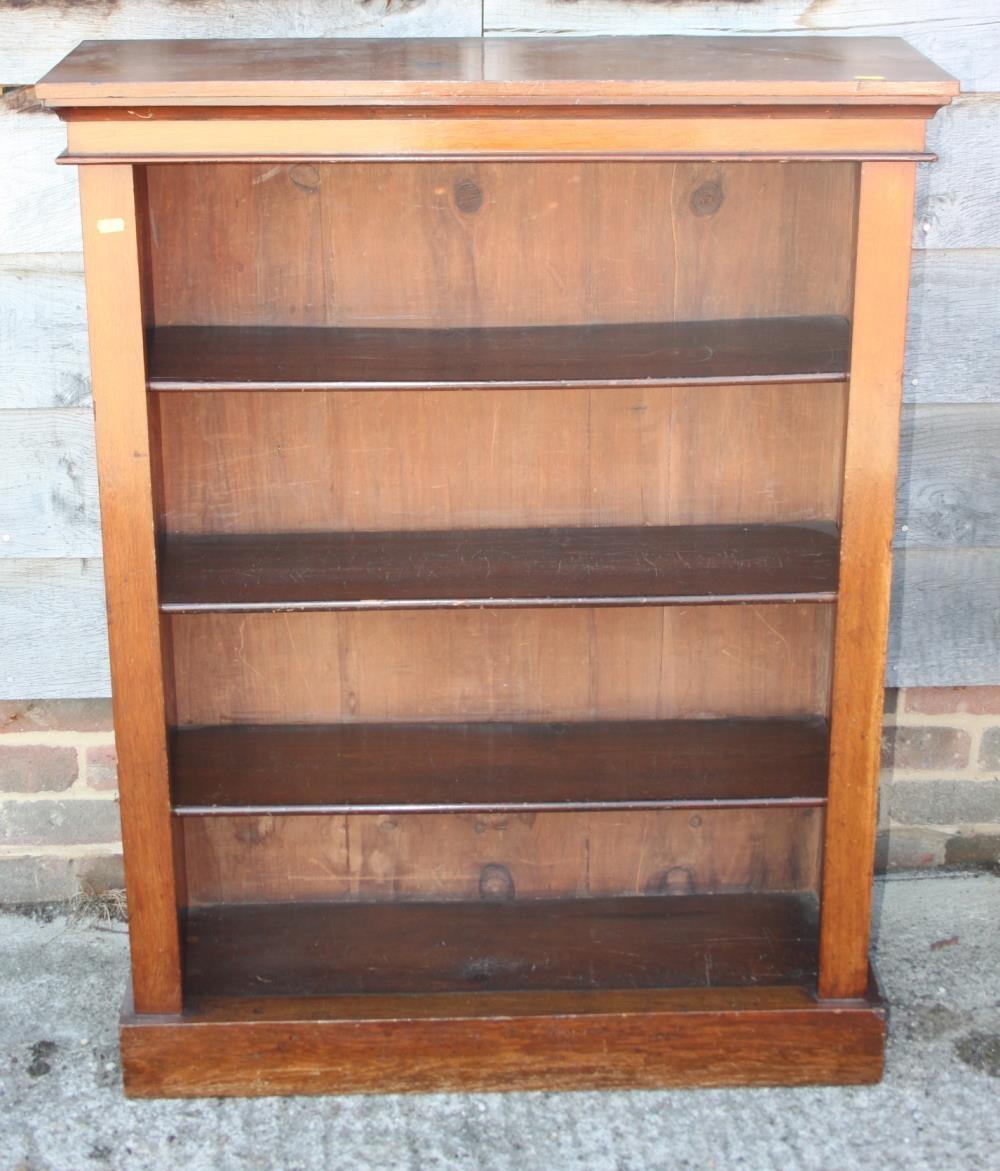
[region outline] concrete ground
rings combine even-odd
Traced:
[[[877,886],[878,965],[893,1009],[887,1073],[883,1084],[870,1088],[553,1094],[459,1095],[129,1102],[122,1097],[116,1047],[116,1021],[126,973],[126,940],[122,924],[0,916],[0,1171],[154,1170],[221,1171],[255,1168],[279,1171],[454,1168],[494,1171],[562,1170],[793,1171],[1000,1170],[1000,878],[985,875],[894,878]]]

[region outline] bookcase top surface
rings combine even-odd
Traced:
[[[944,105],[959,83],[898,37],[728,37],[648,36],[644,37],[507,38],[120,40],[82,42],[38,84],[37,95],[52,106],[203,105],[515,104],[520,103],[682,104],[700,100],[746,105],[801,101],[875,105],[905,99]]]

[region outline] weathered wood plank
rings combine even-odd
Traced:
[[[0,391],[0,408],[86,407],[91,402],[85,303],[81,257],[76,254],[49,254],[0,257],[0,353],[4,354]]]
[[[904,410],[901,442],[895,541],[898,546],[951,548],[962,547],[1000,547],[1000,405],[921,405]],[[1000,593],[1000,579],[994,592]]]
[[[950,251],[916,251],[913,256],[904,397],[911,402],[1000,402],[1000,250],[954,250]]]
[[[170,0],[131,0],[83,3],[58,0],[5,3],[0,28],[0,78],[4,84],[32,84],[83,39],[238,37],[425,36],[478,36],[481,30],[481,6],[468,0],[241,0],[238,7],[223,0],[202,0],[198,3],[177,3]]]
[[[99,516],[92,412],[85,409],[59,410],[10,410],[0,412],[0,543],[0,558],[92,557],[101,555]]]
[[[996,193],[1000,186],[1000,94],[961,97],[937,114],[928,127],[928,149],[939,155],[937,163],[919,167],[914,230],[914,248],[1000,248],[1000,218],[997,214]]]
[[[0,665],[0,699],[104,697],[110,693],[102,568],[101,560],[53,559],[0,559],[0,644],[4,649]]]
[[[514,35],[789,34],[892,35],[901,36],[961,81],[964,89],[976,91],[1000,90],[1000,9],[994,0],[805,0],[576,0],[484,0],[483,24],[486,35]]]
[[[893,619],[890,634],[887,680],[888,686],[1000,685],[1000,549],[947,549],[939,550],[910,550],[896,554],[893,591]]]
[[[8,91],[0,97],[0,211],[0,253],[75,252],[82,249],[76,168],[55,166],[55,158],[65,147],[65,128],[54,113],[39,106],[32,89]],[[11,14],[7,9],[0,27],[4,29]]]

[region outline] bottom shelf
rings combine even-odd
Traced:
[[[579,991],[459,992],[406,995],[273,996],[188,998],[182,1015],[138,1015],[127,1005],[120,1024],[124,1087],[130,1097],[246,1096],[421,1091],[576,1090],[710,1086],[774,1086],[871,1084],[882,1077],[887,1012],[873,975],[864,995],[852,1001],[820,1001],[803,985]]]
[[[440,902],[213,905],[189,909],[185,917],[186,997],[317,997],[350,994],[547,991],[812,985],[816,977],[817,901],[812,893],[616,897],[502,902]]]

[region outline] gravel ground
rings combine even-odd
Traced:
[[[878,962],[892,1010],[887,1075],[876,1088],[448,1095],[130,1102],[122,1098],[115,1026],[126,978],[127,950],[123,924],[57,916],[49,920],[0,913],[0,1171],[86,1171],[90,1169],[217,1171],[258,1168],[274,1171],[459,1168],[487,1171],[662,1169],[666,1171],[850,1171],[854,1168],[918,1171],[1000,1170],[1000,877],[983,874],[897,877],[877,885]]]

